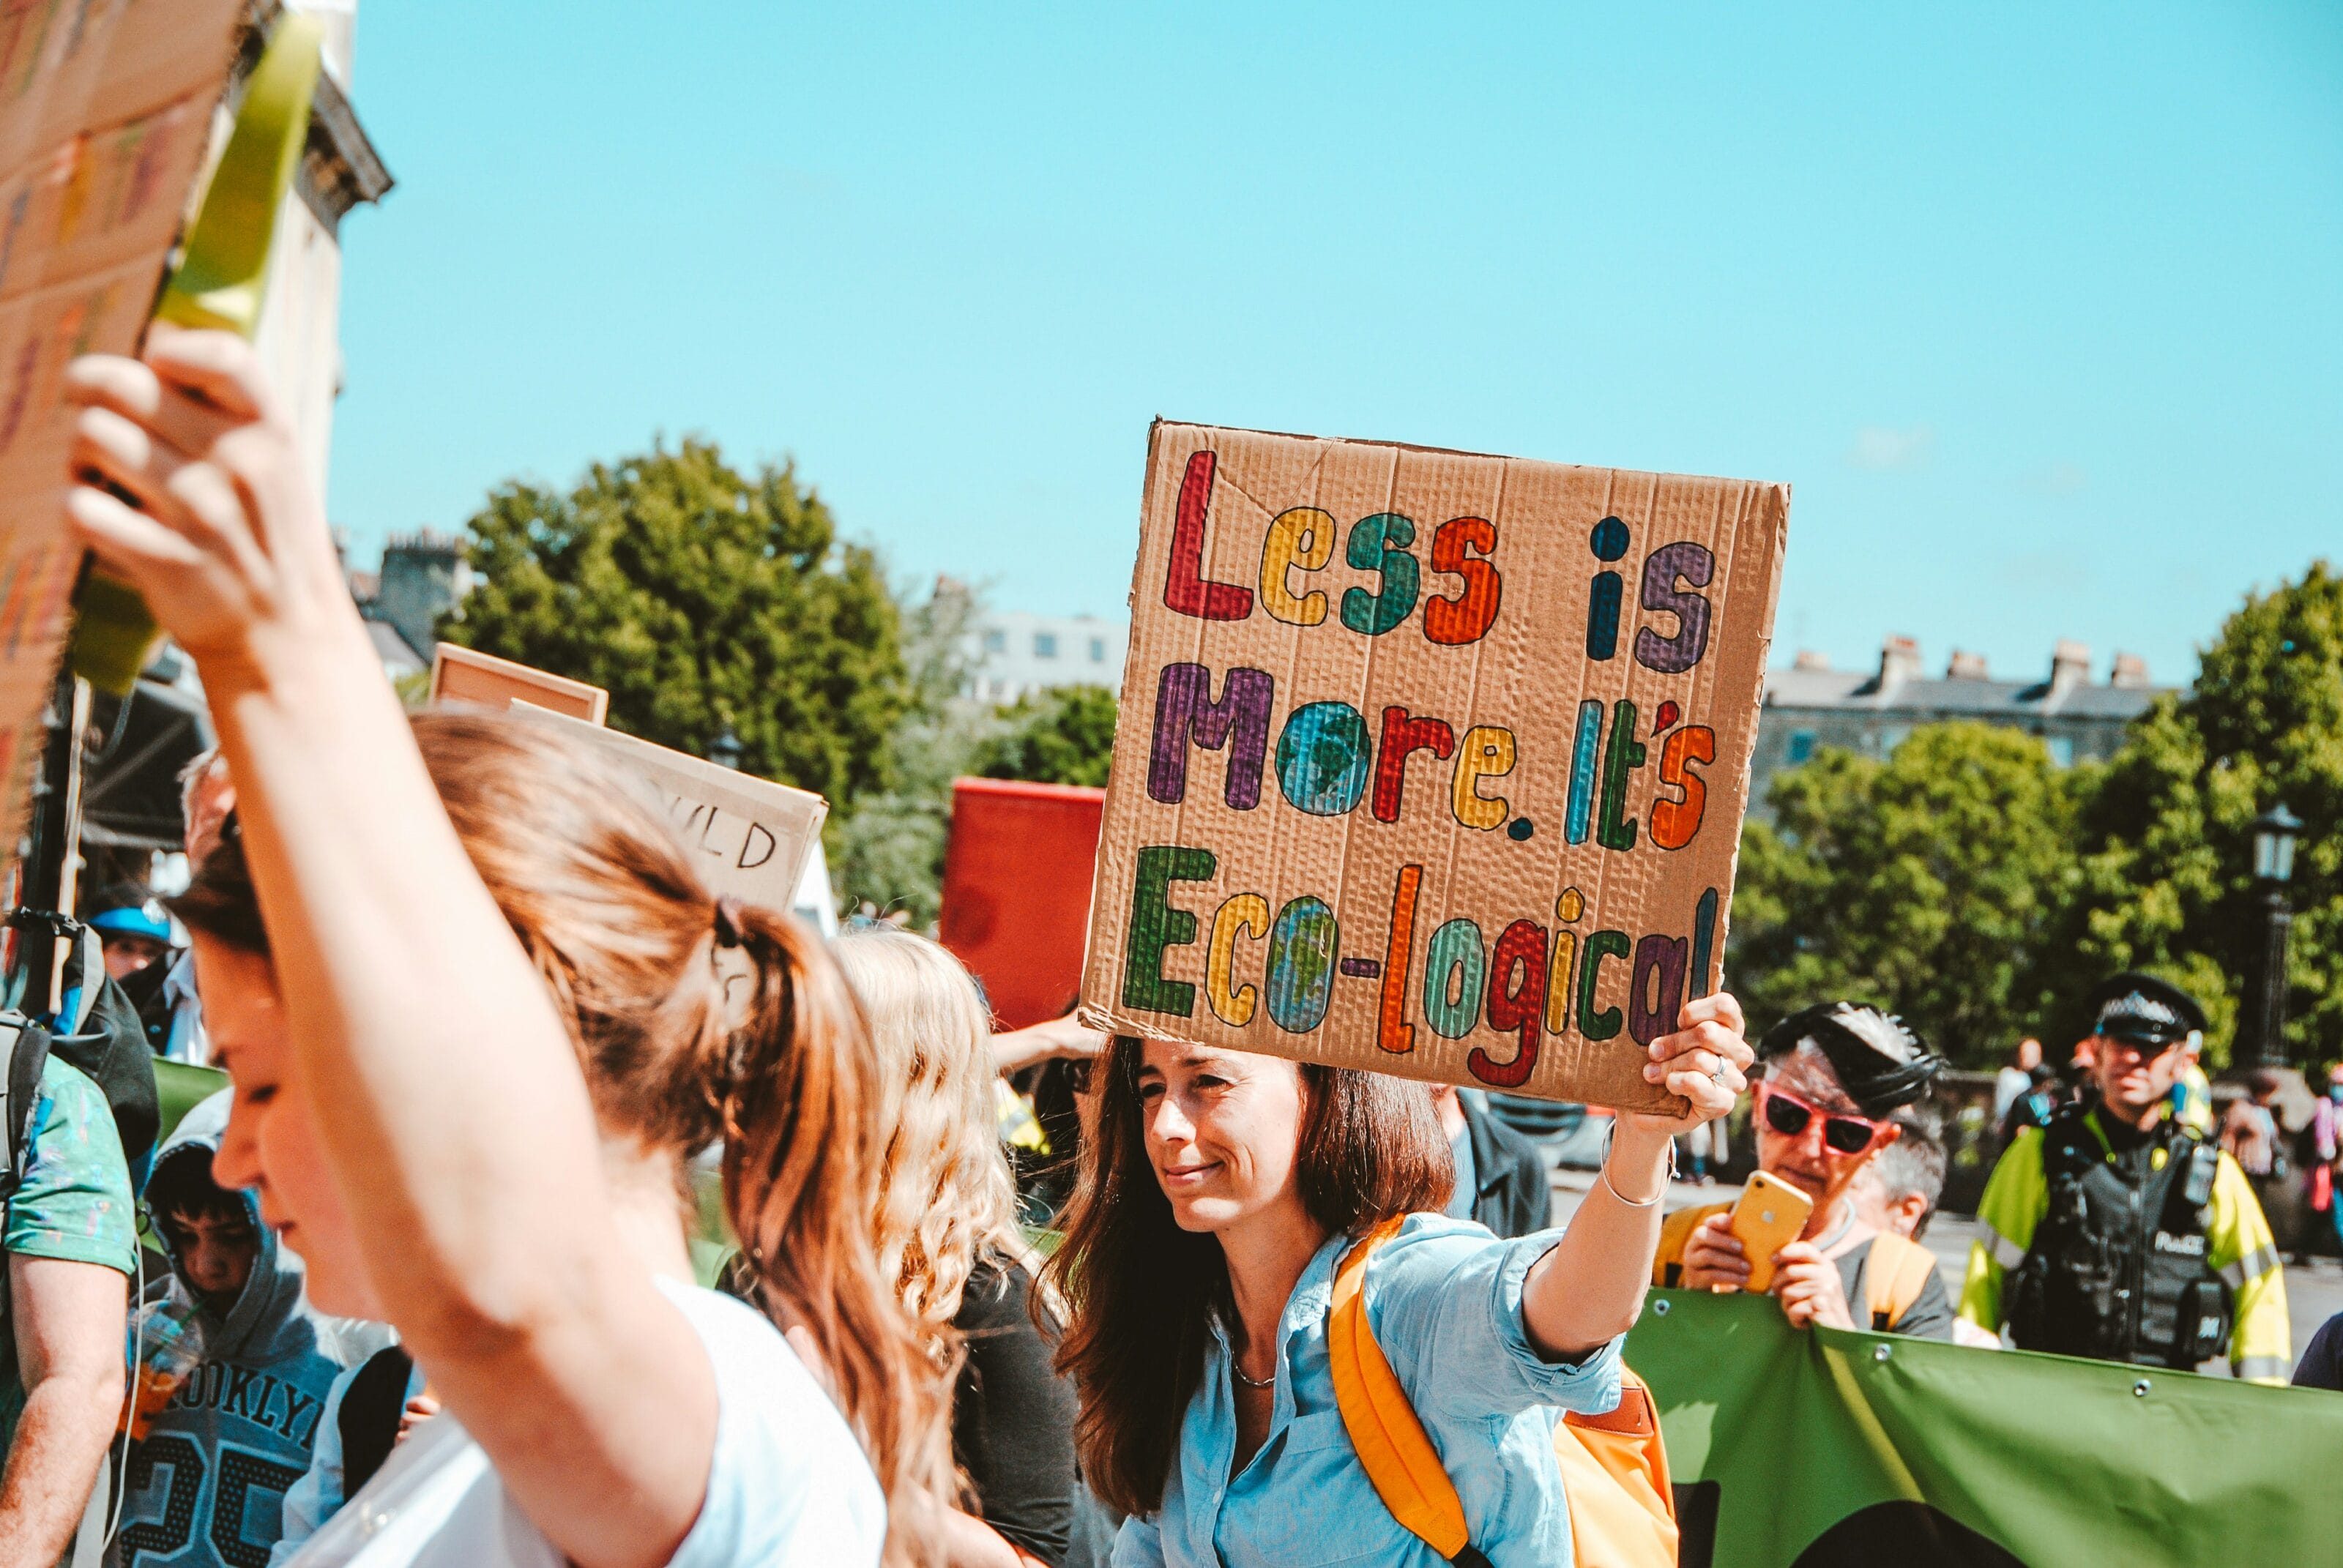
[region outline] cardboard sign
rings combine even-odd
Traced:
[[[1100,849],[1083,990],[1086,1017],[1109,1029],[1623,1108],[1664,1108],[1671,1098],[1642,1079],[1644,1043],[1675,1028],[1682,1001],[1716,988],[1787,517],[1788,487],[1161,423],[1151,439],[1121,712]]]
[[[608,695],[606,689],[458,646],[439,642],[435,646],[428,700],[459,702],[502,709],[518,701],[598,727],[606,722]]]
[[[720,767],[637,738],[541,709],[531,716],[606,752],[622,769],[642,779],[669,815],[685,849],[695,858],[703,881],[713,890],[779,911],[789,911],[809,856],[818,843],[828,808],[823,797]]]
[[[1100,789],[964,777],[954,781],[938,938],[982,981],[988,1002],[1004,1028],[1020,1029],[1062,1016],[1079,987],[1104,792]]]
[[[0,7],[0,879],[15,854],[42,742],[41,718],[59,654],[80,553],[65,534],[63,509],[72,417],[58,397],[65,364],[82,352],[133,352],[154,305],[161,270],[206,151],[213,109],[223,91],[244,0],[32,0]]]

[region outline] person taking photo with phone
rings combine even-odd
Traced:
[[[1953,1302],[1925,1246],[1865,1221],[1855,1199],[1856,1180],[1886,1149],[1924,1126],[1916,1109],[1945,1063],[1901,1020],[1874,1006],[1837,1000],[1807,1008],[1775,1025],[1760,1040],[1755,1122],[1760,1176],[1785,1185],[1809,1203],[1804,1226],[1769,1261],[1754,1259],[1736,1228],[1735,1205],[1715,1204],[1677,1211],[1664,1227],[1653,1278],[1657,1285],[1730,1292],[1749,1288],[1754,1276],[1778,1299],[1793,1325],[1870,1329],[1936,1339],[1953,1338]]]

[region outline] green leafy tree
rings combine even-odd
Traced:
[[[741,744],[746,770],[823,793],[837,810],[891,782],[891,733],[910,702],[897,608],[871,550],[840,541],[830,509],[783,465],[744,474],[728,466],[714,444],[691,439],[593,467],[567,496],[518,482],[501,486],[469,522],[469,561],[482,580],[439,628],[445,638],[608,689],[613,726],[698,756],[729,727]]]
[[[1916,729],[1885,762],[1827,748],[1804,767],[1778,775],[1767,797],[1775,820],[1745,827],[1728,954],[1728,978],[1760,1029],[1802,1006],[1835,998],[1874,1000],[1898,1011],[1958,1064],[1983,1065],[2033,1027],[2043,1000],[2037,955],[2077,878],[2071,844],[2077,798],[2089,788],[2091,769],[2059,770],[2038,739],[2005,729],[1954,722]]]
[[[889,787],[860,799],[850,814],[832,818],[826,838],[834,885],[842,908],[904,913],[915,928],[927,930],[938,917],[953,779],[973,771],[980,750],[999,726],[985,705],[962,697],[971,668],[972,628],[980,606],[965,585],[940,578],[925,601],[900,599],[910,700],[889,740],[896,769]]]
[[[980,748],[974,769],[982,777],[1093,787],[1105,786],[1113,747],[1118,709],[1117,694],[1103,686],[1087,685],[1058,689],[1021,698],[1016,704],[998,710],[1001,729]]]
[[[2213,1017],[2207,1055],[2217,1065],[2228,1060],[2245,988],[2256,970],[2265,924],[2251,870],[2251,820],[2280,801],[2306,821],[2288,895],[2297,912],[2289,946],[2288,1042],[2294,1060],[2309,1063],[2343,1055],[2343,578],[2320,560],[2299,581],[2247,599],[2202,656],[2198,680],[2187,695],[2163,699],[2138,721],[2079,819],[2079,881],[2042,974],[2063,1030],[2080,1028],[2080,996],[2097,975],[2126,967],[2157,971],[2193,991]]]

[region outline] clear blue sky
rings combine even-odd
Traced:
[[[1802,645],[1867,665],[1884,632],[1916,634],[1932,667],[1956,644],[1986,651],[2000,674],[2043,670],[2055,636],[2144,652],[2173,681],[2241,597],[2343,547],[2343,7],[2328,5],[1557,6],[1233,5],[895,8],[756,4],[368,0],[359,15],[355,99],[399,187],[346,224],[345,358],[330,508],[368,556],[387,531],[456,528],[505,477],[569,482],[588,461],[699,432],[740,460],[793,456],[850,533],[880,545],[899,578],[946,571],[989,582],[1001,608],[1118,614],[1129,584],[1146,426],[1152,415],[1584,462],[1791,481],[1796,488],[1776,654]]]

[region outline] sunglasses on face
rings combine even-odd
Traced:
[[[1785,1137],[1800,1137],[1816,1115],[1823,1116],[1823,1141],[1829,1150],[1845,1156],[1859,1155],[1872,1147],[1889,1124],[1857,1116],[1827,1112],[1788,1092],[1761,1081],[1757,1088],[1759,1105],[1768,1128]]]

